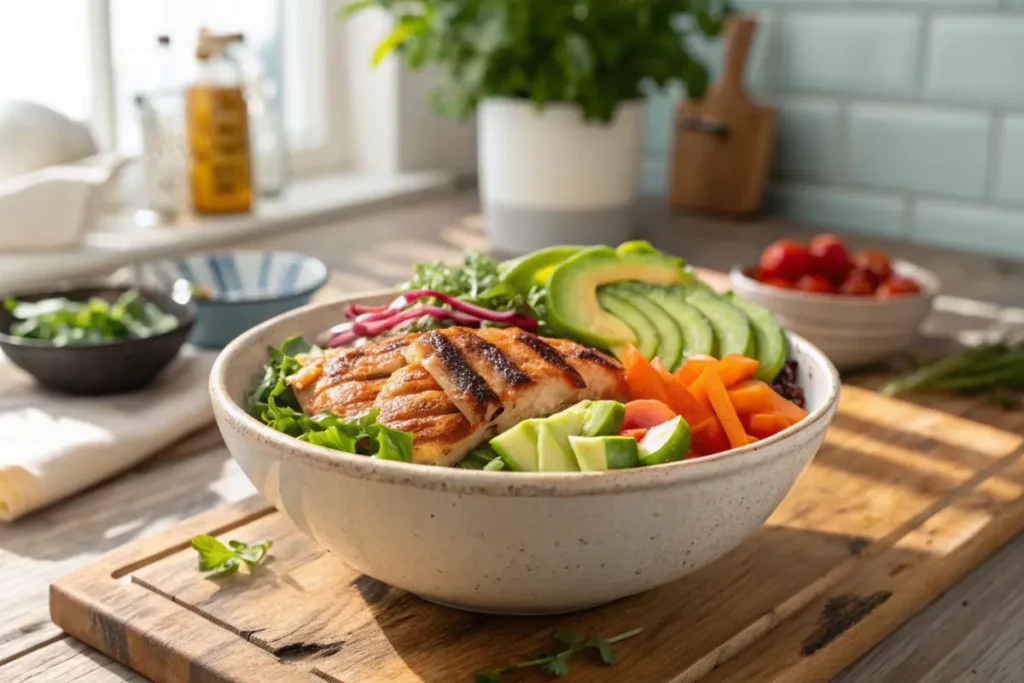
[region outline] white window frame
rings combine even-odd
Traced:
[[[292,144],[292,174],[297,177],[348,170],[350,160],[346,153],[346,126],[344,100],[343,53],[339,46],[342,41],[336,13],[346,0],[279,0],[282,12],[283,54],[282,72],[292,88],[299,88],[297,98],[290,96],[283,104],[285,108],[300,106],[318,118],[323,132],[323,139],[315,146],[302,146],[302,139]],[[115,149],[117,140],[113,61],[110,38],[111,14],[110,0],[87,0],[89,9],[88,37],[91,83],[90,121],[100,148],[108,150]]]

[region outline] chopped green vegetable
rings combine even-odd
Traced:
[[[399,286],[399,291],[409,291],[419,289],[432,289],[472,304],[498,312],[515,311],[537,318],[526,298],[502,281],[500,273],[501,264],[478,252],[467,253],[463,265],[453,266],[439,261],[416,264],[414,277]],[[409,331],[421,331],[450,326],[452,322],[425,316],[412,325]],[[435,305],[450,308],[445,302],[432,298],[419,300],[418,304]],[[484,322],[485,326],[494,324]]]
[[[570,673],[569,660],[574,654],[588,650],[595,650],[604,664],[613,665],[616,661],[616,655],[612,644],[637,636],[642,632],[642,628],[637,628],[607,639],[573,630],[559,630],[554,635],[555,639],[565,646],[564,650],[541,655],[533,659],[506,666],[490,671],[475,674],[474,683],[501,683],[503,675],[516,672],[526,668],[539,667],[548,674],[557,677],[565,677]]]
[[[193,537],[190,544],[199,554],[199,570],[216,574],[230,574],[236,572],[244,562],[250,570],[256,568],[265,558],[273,543],[270,539],[257,544],[249,545],[239,541],[231,540],[228,545],[209,535],[203,534]]]
[[[371,456],[380,459],[412,462],[412,434],[377,423],[378,408],[354,418],[343,418],[329,411],[310,417],[303,413],[293,390],[285,379],[303,367],[297,355],[320,353],[319,349],[301,337],[288,338],[279,348],[268,348],[269,359],[264,368],[264,376],[249,397],[250,414],[276,430],[312,444],[335,450]]]
[[[891,381],[884,387],[883,393],[892,396],[908,392],[936,390],[969,393],[988,393],[995,402],[1010,408],[1020,404],[1020,393],[1024,391],[1024,341],[1010,342],[1003,341],[970,348],[941,358],[914,371]]]
[[[180,323],[175,316],[161,310],[156,304],[146,301],[138,290],[130,289],[121,294],[113,303],[99,297],[94,297],[83,303],[60,297],[46,299],[36,302],[25,302],[7,299],[4,305],[17,321],[10,328],[11,335],[32,339],[52,341],[55,346],[90,345],[118,339],[138,339],[162,334],[177,327]]]

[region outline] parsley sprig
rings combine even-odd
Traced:
[[[606,639],[595,635],[573,630],[560,630],[555,632],[554,637],[558,642],[565,646],[564,650],[542,655],[530,660],[516,663],[493,670],[475,674],[474,683],[501,683],[502,676],[528,668],[539,667],[548,674],[557,677],[565,677],[570,673],[569,660],[575,654],[588,650],[596,650],[605,665],[613,665],[616,661],[616,654],[612,645],[619,642],[639,635],[643,629],[637,628]]]
[[[260,543],[249,545],[233,539],[226,545],[210,535],[202,534],[194,537],[191,542],[192,547],[199,553],[198,563],[200,571],[223,575],[237,572],[243,562],[251,570],[263,562],[273,544],[273,540],[266,540]]]

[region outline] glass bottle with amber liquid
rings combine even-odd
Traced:
[[[226,51],[230,44],[243,41],[241,34],[215,35],[201,28],[196,50],[197,66],[196,79],[186,91],[186,125],[190,159],[190,178],[192,207],[197,214],[241,212],[250,210],[253,196],[248,115],[244,94],[242,74],[235,63],[227,56]]]

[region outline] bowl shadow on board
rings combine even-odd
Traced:
[[[473,680],[471,675],[562,648],[552,637],[557,629],[571,629],[608,637],[643,626],[645,633],[615,646],[620,662],[614,667],[603,666],[589,653],[580,653],[571,660],[573,673],[592,683],[620,681],[627,674],[646,680],[645,675],[680,673],[708,651],[735,638],[741,629],[727,627],[752,624],[783,602],[822,577],[839,564],[862,555],[872,542],[862,537],[780,526],[764,526],[739,548],[674,583],[600,607],[560,616],[504,617],[445,608],[363,575],[350,583],[375,618],[376,626],[366,626],[367,634],[351,633],[350,641],[373,637],[369,632],[378,627],[399,658],[424,681]],[[889,597],[885,594],[833,598],[822,613],[818,629],[805,635],[804,648],[808,654],[821,649]],[[683,648],[677,641],[667,661],[668,632],[661,629],[666,624],[701,623],[705,638]],[[910,567],[926,555],[909,549],[899,549],[899,564]],[[525,669],[515,679],[525,682],[549,680],[547,674]],[[345,649],[325,638],[325,653],[329,655]],[[765,582],[765,575],[784,577],[777,582]],[[304,650],[302,659],[314,654]],[[661,666],[656,672],[646,666]]]
[[[894,546],[897,534],[875,542],[862,536],[813,530],[816,518],[827,524],[838,515],[857,515],[856,499],[831,512],[820,506],[799,505],[782,509],[746,542],[718,560],[669,585],[585,611],[558,616],[500,617],[439,607],[365,575],[350,582],[399,657],[425,681],[468,680],[474,672],[492,669],[552,649],[552,633],[561,627],[596,633],[605,637],[643,626],[648,632],[616,647],[621,663],[615,667],[602,667],[583,654],[573,659],[573,669],[587,669],[585,681],[619,681],[624,671],[639,676],[646,660],[663,660],[667,636],[656,629],[671,619],[676,623],[701,623],[705,638],[701,651],[677,645],[678,673],[712,648],[730,642],[743,627],[772,612],[783,601],[813,585],[840,564],[870,554],[885,552],[895,577],[931,555],[911,548]],[[893,462],[860,447],[838,447],[827,441],[817,457],[827,459],[827,465],[896,490],[937,499],[903,522],[905,533],[938,512],[950,493],[967,491],[1002,461],[1015,457],[1015,449],[999,454],[986,453],[856,416],[836,414],[832,426],[854,433],[872,433],[872,437],[928,454],[935,467]],[[890,597],[885,591],[862,595],[836,594],[828,584],[819,584],[818,592],[801,595],[807,604],[822,596],[828,599],[811,607],[820,611],[815,628],[804,635],[803,653],[809,655],[828,645]],[[952,460],[971,469],[975,475],[958,481],[941,475],[941,470]],[[521,681],[548,680],[535,672],[523,671]],[[934,496],[939,488],[947,495]],[[764,576],[778,577],[769,583]]]

